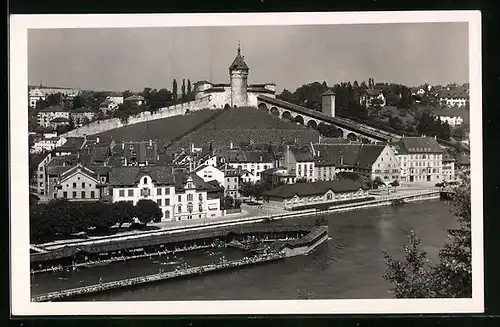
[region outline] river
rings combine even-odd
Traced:
[[[420,247],[426,251],[431,262],[437,262],[439,249],[446,243],[447,229],[458,225],[445,202],[435,200],[407,204],[400,206],[390,206],[323,215],[329,226],[331,239],[307,256],[301,256],[262,265],[251,266],[237,270],[222,271],[186,279],[165,281],[129,289],[120,289],[79,297],[77,301],[157,301],[180,300],[264,300],[297,299],[299,292],[318,299],[351,299],[392,298],[389,292],[390,284],[382,278],[386,267],[382,250],[400,258],[403,254],[403,246],[408,240],[407,232],[413,229],[422,240]],[[244,256],[237,249],[228,249],[203,250],[186,253],[175,258],[146,258],[69,272],[46,273],[32,276],[31,285],[32,295],[96,283],[101,279],[105,281],[155,273],[161,268],[166,271],[184,262],[192,266],[201,265],[217,261],[223,256],[230,260]],[[267,224],[301,224],[314,223],[316,216],[275,221]]]

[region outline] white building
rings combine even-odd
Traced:
[[[452,127],[456,127],[461,125],[465,122],[469,122],[469,110],[452,108],[446,108],[435,112],[435,115],[439,117],[439,118],[442,122],[446,122]]]
[[[42,92],[39,88],[35,88],[29,91],[29,105],[30,107],[35,108],[38,101],[42,100],[46,100],[46,96],[44,92]]]
[[[443,172],[443,150],[438,143],[435,138],[427,137],[402,137],[398,143],[393,144],[393,149],[399,162],[401,169],[401,182],[429,182],[436,183],[441,181]]]
[[[253,150],[242,150],[234,148],[232,143],[229,148],[217,153],[218,158],[221,164],[227,163],[231,167],[242,172],[242,180],[254,183],[261,180],[261,173],[266,170],[275,167],[275,162],[273,154],[267,151]]]
[[[124,98],[122,94],[117,92],[113,92],[108,96],[107,95],[106,100],[109,100],[114,102],[118,104],[123,104],[124,100]]]
[[[41,195],[45,195],[46,179],[45,168],[52,158],[51,153],[41,153],[30,156],[29,164],[30,174],[30,191]]]
[[[30,150],[30,153],[38,153],[49,152],[53,150],[57,147],[64,145],[66,143],[67,139],[63,137],[56,137],[58,136],[54,137],[45,138],[37,142],[35,142]]]
[[[112,202],[125,201],[129,201],[135,205],[140,199],[148,199],[157,203],[163,214],[162,221],[174,221],[190,219],[201,219],[215,217],[221,215],[220,206],[220,199],[208,198],[206,185],[201,185],[200,181],[195,178],[191,175],[187,175],[182,172],[173,173],[172,168],[167,166],[149,166],[147,167],[114,167],[110,173],[110,193]]]
[[[99,109],[105,113],[112,112],[118,108],[120,106],[115,101],[109,100],[105,100],[99,105]]]
[[[310,182],[315,182],[315,159],[309,149],[305,148],[303,149],[299,149],[287,147],[285,151],[284,158],[283,166],[287,168],[291,172],[295,173],[296,179],[304,179]]]
[[[51,126],[51,121],[57,118],[64,118],[69,120],[70,116],[70,112],[68,111],[63,110],[59,107],[55,106],[50,106],[52,107],[48,107],[41,110],[37,113],[37,120],[38,126],[44,127],[47,128]]]
[[[443,154],[442,165],[442,181],[447,181],[447,182],[451,181],[455,181],[455,159],[446,153]]]

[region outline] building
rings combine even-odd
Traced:
[[[114,102],[118,104],[123,104],[124,100],[122,93],[117,92],[112,92],[108,97],[107,95],[106,100],[109,100]]]
[[[161,160],[160,159],[157,142],[152,140],[147,141],[114,143],[110,145],[111,151],[111,156],[115,158],[114,162],[119,163],[120,166],[145,166],[154,165]]]
[[[454,106],[461,107],[468,106],[469,102],[469,95],[468,90],[464,90],[463,88],[455,88],[444,90],[438,95],[440,103],[448,107],[456,107]]]
[[[401,170],[401,181],[406,182],[429,182],[438,183],[442,178],[442,170],[443,150],[440,146],[435,138],[429,137],[402,137],[397,143],[393,144],[393,149],[400,164]]]
[[[469,112],[468,110],[460,109],[447,108],[436,111],[434,114],[439,117],[439,118],[442,122],[446,122],[452,127],[456,127],[461,125],[465,122],[469,122]]]
[[[214,180],[215,180],[221,185],[225,184],[224,183],[224,172],[219,169],[216,167],[208,165],[201,165],[194,170],[194,173],[201,178],[205,182],[210,182]]]
[[[232,142],[228,149],[222,149],[216,154],[220,165],[226,163],[231,167],[239,171],[239,174],[246,180],[253,183],[261,180],[261,172],[274,167],[275,163],[274,154],[268,151],[256,150],[242,150],[233,146]]]
[[[114,112],[120,106],[115,101],[109,100],[105,100],[99,105],[99,109],[105,113],[105,114],[107,113]]]
[[[42,140],[35,142],[30,150],[30,153],[36,153],[49,152],[54,150],[54,149],[63,145],[66,143],[67,139],[63,137],[59,137],[55,137],[43,138]]]
[[[271,185],[273,188],[279,185],[284,184],[292,184],[296,183],[296,176],[294,171],[292,171],[285,167],[276,167],[278,168],[273,168],[265,170],[261,174],[262,181]]]
[[[30,192],[36,193],[40,195],[45,195],[46,183],[46,173],[45,168],[52,158],[51,152],[47,153],[40,153],[30,156],[29,164],[30,176]]]
[[[198,99],[209,97],[209,108],[222,108],[227,106],[234,107],[241,107],[252,106],[257,107],[257,95],[264,95],[275,98],[276,86],[274,83],[255,84],[248,84],[249,68],[241,54],[240,46],[238,44],[237,54],[229,68],[230,84],[215,84],[209,81],[199,81],[194,84],[195,98]]]
[[[388,145],[380,145],[357,143],[341,143],[323,144],[320,143],[316,144],[311,144],[311,151],[315,161],[315,179],[322,181],[337,180],[337,174],[344,172],[353,172],[369,178],[373,180],[378,177],[384,182],[389,183],[395,180],[399,180],[401,171],[399,163],[392,148]]]
[[[57,106],[50,106],[52,107],[48,107],[41,110],[37,113],[37,122],[38,126],[48,128],[51,126],[51,121],[57,118],[61,118],[68,119],[69,121],[70,116],[69,112],[64,110]]]
[[[52,151],[54,156],[58,157],[63,156],[75,154],[78,154],[80,149],[81,149],[85,141],[83,137],[67,137],[65,143],[59,146],[58,146]]]
[[[76,127],[80,127],[90,122],[95,118],[96,114],[97,113],[93,111],[89,108],[77,108],[70,113],[70,118],[73,122],[75,126]]]
[[[291,174],[295,174],[296,180],[303,179],[309,182],[313,182],[316,180],[314,175],[315,167],[315,160],[313,155],[308,148],[295,148],[287,147],[285,151],[283,164],[279,166],[286,167]]]
[[[46,100],[46,96],[44,92],[42,92],[39,88],[35,88],[29,91],[28,99],[29,103],[28,101],[30,107],[35,108],[38,101],[42,100]]]
[[[200,177],[193,173],[186,173],[183,171],[175,171],[175,202],[174,221],[211,218],[222,215],[220,206],[221,202],[221,189],[219,186],[204,182]]]
[[[60,127],[67,126],[69,126],[70,122],[70,119],[61,117],[59,117],[52,119],[49,123],[49,128],[55,130]]]
[[[125,99],[124,98],[124,103],[127,102],[131,104],[137,105],[139,106],[143,104],[144,102],[144,97],[140,95],[133,95],[129,97]]]
[[[378,105],[383,108],[386,104],[386,100],[382,92],[377,90],[371,89],[367,89],[360,95],[359,102],[360,104],[364,106],[373,106]]]
[[[149,166],[147,167],[113,167],[110,172],[109,179],[109,183],[111,202],[128,201],[135,205],[142,199],[147,199],[156,202],[162,211],[163,214],[162,221],[169,221],[173,220],[176,201],[175,185],[173,172],[171,167],[165,166]]]
[[[108,178],[110,167],[84,167],[80,162],[73,166],[59,166],[51,165],[47,170],[48,183],[47,188],[47,196],[54,198],[61,198],[73,201],[88,201],[88,202],[104,200],[108,200]]]
[[[40,85],[31,89],[37,89],[41,91],[46,96],[53,94],[60,93],[64,96],[73,98],[76,96],[81,95],[81,90],[79,89],[60,87],[53,87]]]
[[[443,153],[442,166],[442,181],[446,181],[447,182],[451,181],[455,181],[455,159],[452,157],[447,153]]]
[[[357,182],[347,179],[343,179],[332,181],[321,181],[310,183],[284,184],[264,193],[263,196],[270,205],[290,210],[297,210],[311,208],[327,208],[336,204],[340,204],[365,200],[369,198],[368,188]]]

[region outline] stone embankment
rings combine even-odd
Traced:
[[[126,123],[121,122],[121,120],[117,118],[107,119],[108,120],[95,121],[81,127],[77,128],[62,135],[64,137],[82,137],[86,135],[92,135],[102,133],[114,129],[139,123],[161,119],[185,114],[187,110],[194,111],[209,108],[209,97],[205,97],[199,99],[171,106],[158,109],[157,111],[152,113],[148,111],[140,113],[139,115],[130,117]]]

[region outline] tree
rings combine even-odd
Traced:
[[[190,80],[191,79],[188,79],[187,86],[187,93],[190,98],[192,94],[192,86]]]
[[[373,181],[373,188],[375,189],[379,189],[377,188],[383,185],[385,185],[385,184],[379,176],[377,176]]]
[[[250,197],[254,195],[254,187],[253,183],[249,182],[242,182],[240,186],[240,193],[245,197]]]
[[[395,180],[388,185],[390,185],[396,189],[399,185],[400,187],[400,184],[398,180]]]
[[[128,201],[121,201],[113,203],[113,212],[114,210],[116,217],[117,215],[117,222],[119,225],[119,229],[125,223],[132,223],[135,216],[135,209],[133,203]]]
[[[72,105],[73,110],[76,109],[81,108],[83,105],[83,101],[81,97],[82,96],[75,96],[73,100]]]
[[[61,104],[62,100],[62,94],[60,93],[55,93],[47,96],[47,101],[50,107],[51,106],[57,106]]]
[[[176,79],[173,80],[172,91],[174,101],[177,100],[178,96],[178,85]]]
[[[233,208],[234,201],[233,197],[232,197],[228,195],[229,196],[224,197],[224,207],[225,209],[229,209]]]
[[[450,209],[457,218],[460,227],[448,229],[449,240],[439,252],[439,263],[433,266],[429,264],[425,252],[418,250],[420,240],[414,232],[410,232],[410,243],[405,247],[405,257],[403,261],[395,260],[384,251],[384,256],[387,266],[384,278],[391,282],[393,286],[392,290],[396,298],[470,298],[472,294],[471,237],[471,200],[470,177],[464,173],[461,177],[461,184],[454,188],[454,194],[450,204]]]
[[[241,205],[241,200],[239,199],[235,199],[234,204],[234,208],[236,209],[240,209]]]
[[[182,97],[182,101],[185,101],[186,97],[186,89],[185,78],[184,80],[183,78],[181,87]]]
[[[122,92],[122,95],[124,99],[128,98],[128,97],[132,96],[133,93],[129,90],[124,90],[126,91]]]
[[[162,212],[157,203],[151,200],[140,199],[137,203],[135,207],[135,214],[138,219],[141,223],[145,225],[151,221],[156,222],[161,221],[162,216]]]

